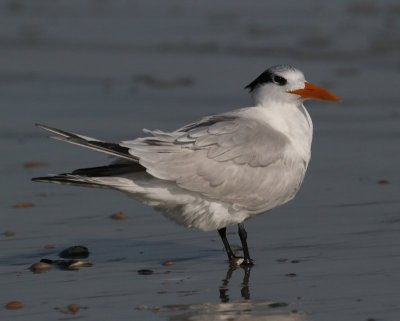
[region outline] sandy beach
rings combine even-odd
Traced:
[[[289,1],[272,3],[265,1],[140,1],[80,0],[38,1],[0,0],[0,175],[0,320],[159,320],[182,321],[218,320],[275,321],[395,321],[400,319],[400,188],[400,4],[396,1]],[[314,123],[313,155],[303,187],[293,202],[246,222],[250,249],[256,265],[250,270],[229,268],[218,233],[184,229],[121,193],[31,182],[32,177],[65,172],[78,168],[107,164],[111,160],[102,154],[48,139],[48,134],[33,126],[39,123],[115,142],[140,136],[143,128],[172,130],[200,117],[252,105],[244,87],[269,66],[288,62],[305,72],[307,80],[330,89],[343,99],[341,104],[305,103]],[[43,273],[33,273],[29,267],[42,259],[57,260],[59,252],[75,244],[89,248],[91,266],[67,271],[54,266]],[[240,244],[235,227],[230,227],[228,236],[236,248]],[[6,304],[16,299],[23,307],[8,309]],[[116,212],[123,212],[121,219],[110,218]]]

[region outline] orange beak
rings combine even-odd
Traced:
[[[326,100],[330,101],[339,102],[340,98],[334,94],[325,89],[308,82],[305,82],[305,85],[303,89],[299,89],[287,92],[298,95],[303,99],[311,99]]]

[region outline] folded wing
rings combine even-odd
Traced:
[[[275,130],[267,124],[254,119],[250,119],[228,114],[224,114],[216,116],[208,117],[196,123],[190,124],[172,133],[167,133],[159,131],[145,131],[153,136],[123,142],[119,145],[129,148],[129,153],[136,157],[149,174],[159,179],[173,181],[181,187],[188,190],[201,193],[212,199],[216,199],[235,204],[240,207],[257,208],[265,205],[267,195],[272,199],[280,193],[279,183],[284,188],[282,180],[282,166],[284,166],[284,153],[289,142],[286,136]]]

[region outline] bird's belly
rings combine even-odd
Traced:
[[[171,182],[158,180],[153,178],[149,178],[146,174],[137,174],[133,180],[130,180],[131,184],[126,187],[118,188],[122,191],[126,193],[131,197],[159,211],[165,216],[179,225],[187,227],[200,229],[205,231],[218,229],[233,224],[242,222],[248,215],[244,212],[232,213],[231,204],[218,200],[211,199],[199,193],[186,190]]]
[[[303,180],[307,165],[299,162],[297,166],[280,163],[268,166],[268,175],[263,175],[264,169],[258,168],[244,176],[239,176],[237,180],[242,182],[243,188],[232,193],[228,188],[220,191],[219,195],[224,197],[213,198],[198,192],[189,191],[172,182],[150,179],[146,175],[141,179],[137,174],[135,179],[131,180],[132,184],[126,189],[122,189],[130,195],[143,203],[160,211],[168,218],[180,225],[191,228],[195,228],[203,230],[215,230],[230,225],[239,223],[250,217],[262,213],[285,203],[292,199],[298,191]],[[233,176],[227,184],[231,186],[235,184],[235,178]],[[224,188],[223,184],[216,188]]]
[[[203,198],[198,198],[197,200],[191,203],[183,204],[180,206],[175,206],[168,209],[164,208],[159,208],[165,216],[180,225],[190,228],[194,228],[206,231],[214,230],[242,222],[249,216],[244,211],[232,212],[230,204],[227,204],[217,201],[208,200]]]
[[[181,225],[188,227],[197,228],[203,230],[215,230],[230,225],[239,223],[251,217],[265,212],[281,205],[291,200],[297,193],[303,181],[306,170],[306,164],[287,168],[284,169],[280,168],[275,179],[271,179],[271,175],[268,175],[264,180],[260,179],[258,185],[253,194],[247,193],[244,189],[242,197],[233,198],[228,196],[223,200],[214,200],[199,194],[193,198],[191,202],[171,207],[170,209],[160,208],[164,215]]]

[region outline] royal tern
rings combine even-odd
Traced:
[[[115,161],[106,166],[78,169],[70,173],[33,178],[34,181],[68,184],[91,187],[110,188],[125,192],[137,200],[162,212],[165,216],[181,225],[202,230],[218,230],[230,262],[247,266],[253,265],[247,245],[247,235],[243,221],[272,209],[293,199],[303,181],[310,160],[313,129],[311,118],[303,105],[303,100],[312,99],[339,101],[338,97],[327,90],[307,82],[301,71],[289,65],[278,65],[268,69],[246,87],[253,97],[254,106],[206,117],[171,132],[144,130],[147,136],[114,144],[38,124],[42,128],[54,134],[56,139],[99,151],[116,157]],[[238,223],[238,230],[243,250],[243,258],[235,256],[226,237],[226,226]]]

